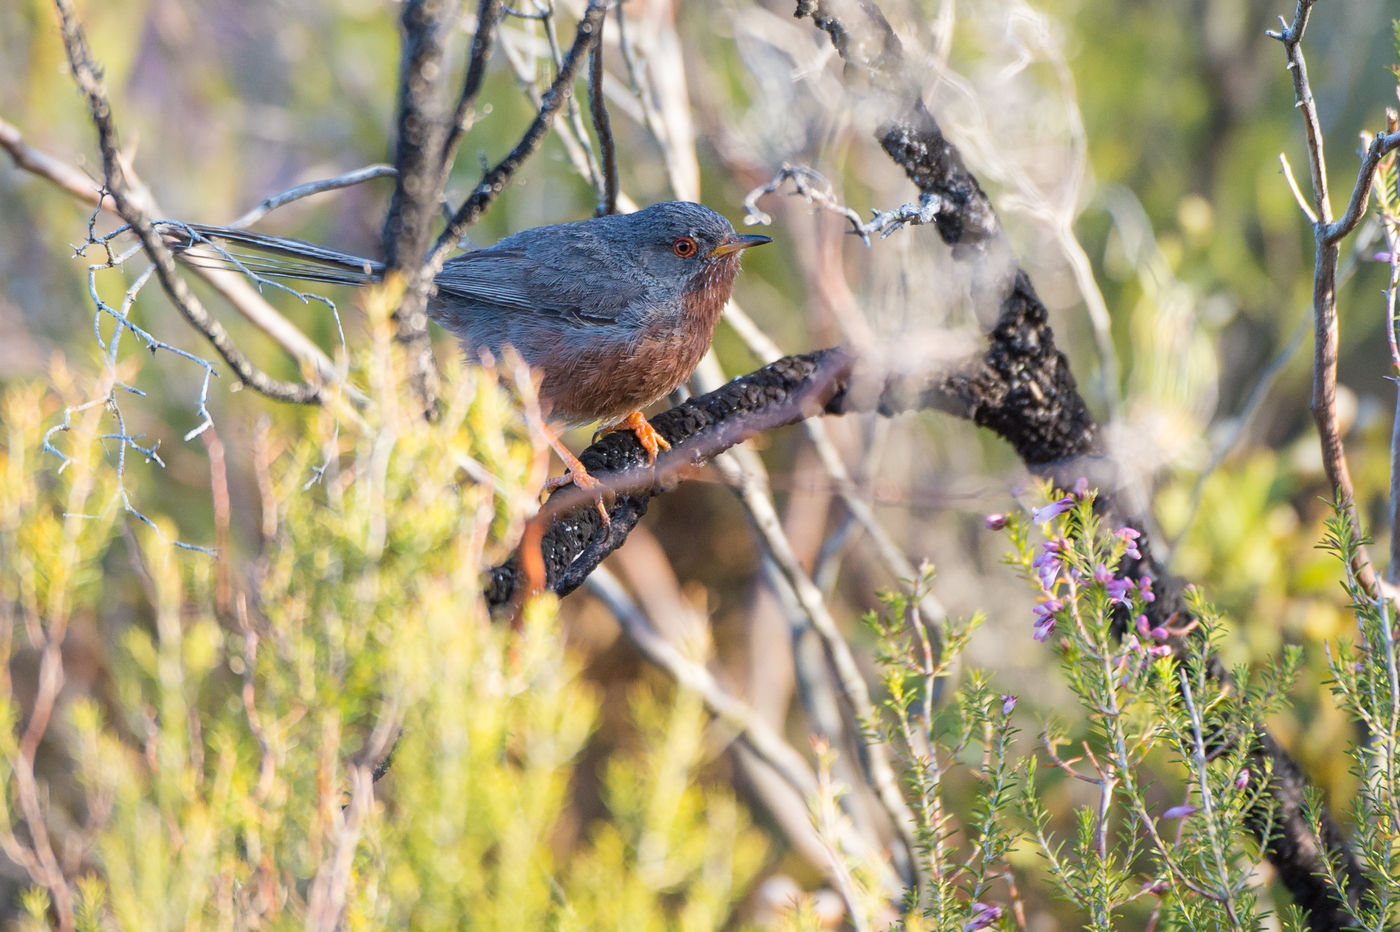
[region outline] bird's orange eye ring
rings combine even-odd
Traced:
[[[675,255],[681,258],[691,258],[698,254],[699,248],[696,240],[689,236],[683,236],[674,240],[672,244],[672,249]]]

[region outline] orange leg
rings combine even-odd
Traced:
[[[586,468],[555,434],[553,430],[546,427],[545,433],[554,449],[564,463],[567,470],[565,474],[545,481],[544,491],[551,491],[572,483],[580,489],[588,490],[600,488],[602,484],[589,474]],[[600,493],[595,501],[605,530],[610,527],[610,519]]]
[[[647,454],[647,462],[649,466],[654,464],[660,450],[670,450],[671,445],[649,422],[638,409],[616,423],[600,429],[599,434],[622,430],[632,430]]]

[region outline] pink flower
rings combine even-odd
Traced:
[[[1006,525],[1007,520],[1005,515],[1001,513],[995,513],[984,516],[984,525],[987,530],[997,531],[1003,529]]]
[[[1009,716],[1014,709],[1017,702],[1017,697],[1010,694],[1005,694],[1001,696],[1002,702],[1002,707],[1001,709],[1003,716]]]
[[[1168,809],[1163,813],[1162,818],[1167,819],[1174,819],[1183,818],[1191,815],[1198,811],[1200,807],[1190,804],[1175,806]]]

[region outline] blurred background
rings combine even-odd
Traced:
[[[926,101],[995,203],[1017,256],[1051,311],[1057,340],[1156,522],[1157,547],[1229,617],[1228,664],[1259,662],[1293,642],[1307,649],[1294,712],[1274,726],[1319,784],[1344,797],[1347,726],[1330,705],[1319,643],[1350,630],[1337,561],[1316,549],[1328,498],[1310,415],[1312,236],[1278,167],[1281,152],[1306,179],[1301,128],[1281,48],[1263,35],[1293,8],[1276,0],[887,2],[881,5],[920,63]],[[285,187],[389,159],[399,44],[394,3],[134,0],[82,9],[131,159],[166,218],[223,224]],[[885,105],[842,68],[826,37],[784,3],[627,1],[631,61],[608,31],[605,66],[623,192],[638,205],[676,197],[701,200],[742,226],[744,197],[790,162],[820,172],[835,199],[864,215],[915,199],[915,191],[872,139]],[[1064,700],[1045,647],[1029,639],[1031,593],[1002,562],[1006,540],[983,529],[983,517],[1033,499],[1012,451],[965,421],[925,414],[829,419],[828,440],[887,537],[884,547],[853,517],[811,437],[795,426],[753,440],[787,539],[860,649],[858,619],[901,574],[889,551],[935,566],[934,598],[948,616],[988,615],[965,657],[1046,715]],[[864,245],[842,217],[790,195],[790,184],[758,201],[776,243],[747,257],[734,296],[744,318],[718,328],[714,356],[728,378],[765,362],[762,335],[784,354],[844,343],[886,359],[893,370],[919,371],[977,344],[978,315],[933,228],[907,228]],[[773,587],[755,531],[725,471],[713,467],[658,500],[608,568],[657,625],[708,626],[721,679],[781,723],[795,691],[787,605]],[[88,230],[89,208],[6,160],[0,162],[0,380],[44,378],[55,356],[77,373],[100,368],[85,267],[100,257],[73,255]],[[1393,403],[1374,229],[1347,242],[1340,293],[1342,403],[1363,514],[1383,541]],[[1382,0],[1357,0],[1314,16],[1306,48],[1338,201],[1354,180],[1358,131],[1381,127],[1384,107],[1395,105],[1388,6]],[[31,146],[100,175],[91,122],[68,73],[52,9],[39,0],[0,4],[0,114]],[[185,542],[214,545],[206,447],[181,440],[196,423],[201,370],[165,353],[141,360],[130,381],[148,393],[125,406],[130,431],[161,442],[160,497],[135,503],[171,517]],[[460,199],[525,128],[547,68],[550,39],[541,21],[509,18],[448,193]],[[596,196],[582,172],[584,117],[573,118],[569,142],[552,135],[469,237],[480,245],[525,227],[589,216]],[[597,762],[630,731],[624,692],[635,679],[660,679],[620,637],[610,607],[585,590],[563,601],[561,627],[603,692],[604,725],[587,750]],[[256,227],[374,256],[392,182],[379,181],[296,202]],[[285,407],[218,381],[210,396],[236,494],[251,495],[250,439],[259,417],[285,417]],[[169,343],[207,356],[208,350],[153,288],[134,305],[134,319]],[[267,295],[331,355],[338,349],[337,327],[323,306]],[[290,378],[297,369],[267,338],[230,312],[222,322],[266,370]],[[363,333],[352,295],[331,290],[352,345]],[[234,514],[234,543],[256,539],[256,514]],[[94,628],[88,683],[101,679],[105,646]],[[123,273],[107,271],[100,287],[120,295]],[[721,759],[713,779],[737,779]]]

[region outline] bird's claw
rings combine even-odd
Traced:
[[[647,466],[654,465],[660,450],[671,450],[671,445],[665,437],[659,433],[640,411],[634,411],[620,421],[599,431],[600,434],[614,431],[631,430],[647,455]]]
[[[585,491],[599,490],[603,484],[589,473],[576,459],[562,475],[548,479],[544,485],[544,492],[551,492],[571,484]],[[611,520],[603,500],[602,493],[600,490],[595,497],[595,501],[605,533],[611,526]]]

